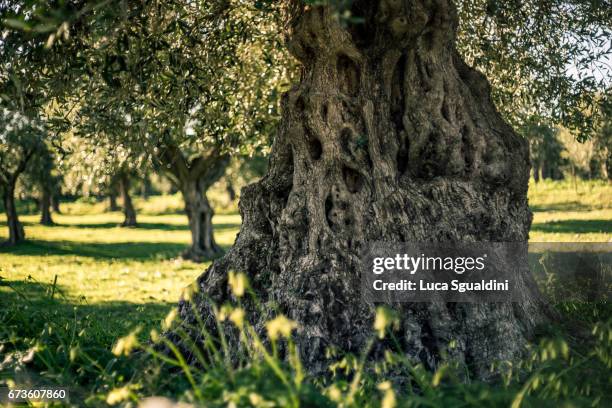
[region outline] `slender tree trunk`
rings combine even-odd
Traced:
[[[536,166],[537,167],[533,168],[533,177],[535,182],[538,183],[540,180],[540,168],[539,163],[536,162]]]
[[[527,242],[531,219],[526,197],[530,170],[527,142],[513,131],[495,109],[486,77],[466,65],[453,46],[457,19],[455,7],[446,1],[353,1],[353,10],[364,24],[347,25],[337,21],[335,11],[323,6],[302,7],[298,1],[291,2],[288,35],[288,47],[304,66],[300,82],[283,97],[281,126],[273,144],[268,173],[261,181],[242,189],[240,206],[243,223],[235,244],[225,257],[215,263],[197,280],[203,296],[194,298],[195,308],[183,301],[181,315],[190,323],[196,309],[207,324],[214,324],[214,314],[205,298],[221,303],[229,300],[228,271],[246,272],[263,306],[272,304],[299,324],[295,339],[306,367],[313,373],[325,372],[328,365],[325,351],[329,346],[358,354],[371,338],[375,306],[360,299],[360,261],[363,247],[374,241],[403,242]],[[439,303],[403,303],[393,305],[402,320],[398,340],[408,357],[433,369],[444,354],[466,365],[478,377],[488,377],[493,360],[514,360],[522,355],[536,325],[545,319],[539,294],[526,283],[530,278],[526,257],[517,260],[519,284],[526,284],[520,302],[491,304]],[[247,316],[256,328],[263,328],[269,316],[246,304]],[[241,343],[236,334],[228,330],[228,340],[238,349]],[[447,347],[454,340],[456,348]]]
[[[109,202],[108,211],[112,212],[121,210],[117,203],[117,199],[116,194],[114,191],[109,191],[108,196]]]
[[[150,176],[146,173],[143,178],[142,190],[141,191],[143,199],[148,200],[149,196],[150,198],[152,188],[151,183]]]
[[[9,233],[8,241],[4,242],[3,245],[8,246],[13,246],[25,240],[25,234],[24,229],[19,220],[18,215],[16,210],[14,194],[16,181],[11,181],[3,188],[3,200],[6,214]]]
[[[233,202],[236,198],[236,192],[232,183],[231,180],[226,180],[226,190],[229,196],[230,201]]]
[[[41,217],[40,223],[43,225],[53,225],[54,223],[52,219],[51,212],[51,197],[52,197],[50,189],[48,186],[42,186],[42,191],[39,204],[40,205]]]
[[[61,192],[58,190],[52,194],[51,199],[51,203],[52,211],[57,214],[61,214],[60,203]]]
[[[130,179],[127,173],[123,172],[120,176],[119,182],[119,186],[123,204],[123,210],[125,218],[121,226],[130,227],[137,226],[136,212],[133,206],[130,194]]]
[[[223,253],[222,249],[216,243],[214,239],[212,219],[214,212],[208,201],[204,184],[201,180],[190,180],[183,181],[181,189],[185,203],[185,210],[188,217],[192,240],[191,247],[183,253],[183,257],[198,262],[206,261]]]

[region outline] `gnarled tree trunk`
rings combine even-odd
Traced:
[[[49,186],[42,186],[41,191],[40,203],[41,218],[40,223],[43,225],[53,225],[54,223],[52,219],[51,212],[51,192]]]
[[[222,249],[215,243],[213,229],[212,218],[214,214],[206,196],[207,190],[222,177],[229,163],[229,156],[221,153],[218,149],[213,149],[190,160],[186,159],[181,150],[169,141],[161,150],[159,160],[163,163],[172,182],[182,193],[192,238],[191,246],[181,255],[185,258],[198,262],[202,262],[218,256],[223,253]]]
[[[303,6],[296,0],[289,5],[288,47],[303,65],[301,80],[283,99],[282,123],[272,149],[268,174],[259,182],[243,189],[240,203],[243,225],[234,247],[197,280],[202,292],[220,304],[231,297],[227,286],[228,270],[245,271],[264,306],[275,306],[300,324],[295,337],[305,364],[312,373],[326,371],[325,349],[330,345],[349,352],[360,352],[371,335],[375,307],[360,298],[360,259],[363,248],[372,241],[426,242],[527,241],[531,218],[526,198],[529,175],[528,144],[503,121],[491,100],[489,86],[484,76],[466,65],[455,49],[454,41],[457,18],[454,6],[447,1],[355,0],[352,5],[354,14],[364,19],[364,24],[342,24],[328,6]],[[444,352],[467,365],[477,377],[487,377],[491,361],[518,358],[537,323],[544,319],[543,308],[536,292],[524,291],[522,302],[497,304],[427,303],[405,303],[393,305],[401,317],[399,341],[408,357],[435,368]],[[206,322],[212,323],[212,311],[203,296],[195,298],[196,308]],[[269,317],[246,305],[250,321],[260,330]],[[190,322],[194,308],[182,302],[181,315]],[[527,259],[520,259],[521,271],[518,280],[528,279]],[[447,346],[452,339],[458,345],[450,351]],[[229,333],[236,346],[240,342]]]
[[[9,232],[8,240],[2,244],[6,246],[13,246],[25,240],[25,233],[22,224],[20,223],[16,209],[14,196],[16,180],[10,181],[2,188],[5,211],[7,219],[7,224]]]
[[[122,226],[126,227],[130,227],[137,226],[136,213],[135,209],[132,202],[130,194],[130,176],[125,172],[121,172],[119,179],[119,186],[123,204],[123,211],[125,217]]]
[[[199,262],[210,259],[219,255],[224,251],[216,244],[214,237],[212,219],[214,212],[208,201],[206,195],[207,185],[201,178],[194,180],[185,180],[181,185],[181,190],[185,204],[185,210],[188,217],[192,240],[191,245],[183,254],[184,258]]]

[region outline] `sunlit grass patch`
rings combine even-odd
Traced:
[[[612,184],[600,180],[584,181],[579,180],[551,181],[547,180],[537,183],[532,180],[529,191],[529,203],[534,215],[532,227],[530,234],[530,241],[537,242],[609,242],[612,238]]]

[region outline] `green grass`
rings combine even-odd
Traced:
[[[114,314],[122,317],[126,324],[134,323],[134,315],[142,321],[160,320],[177,301],[182,289],[191,283],[208,265],[184,261],[177,255],[188,246],[190,235],[184,215],[139,216],[139,228],[122,228],[118,226],[122,219],[120,212],[83,215],[54,215],[54,220],[58,225],[49,227],[37,224],[38,216],[30,215],[21,217],[29,241],[10,250],[0,249],[0,276],[20,289],[28,297],[34,297],[40,286],[49,285],[56,281],[57,292],[63,294],[68,301],[85,305],[96,305],[101,311],[99,318],[110,318]],[[232,244],[239,227],[240,215],[215,215],[216,238],[219,244],[226,249]],[[111,337],[125,333],[126,325],[112,325],[107,331]],[[0,218],[0,241],[5,237],[4,220]],[[0,288],[0,294],[6,294],[7,286]]]
[[[609,242],[612,238],[612,184],[601,181],[577,181],[575,185],[571,180],[559,182],[547,181],[537,183],[531,182],[529,192],[529,203],[534,215],[532,227],[530,234],[530,241],[537,242]]]
[[[557,406],[560,401],[569,401],[570,406],[596,405],[610,396],[610,369],[612,365],[610,310],[607,304],[580,305],[568,304],[559,308],[563,323],[533,348],[532,357],[508,372],[509,378],[493,387],[477,382],[466,384],[452,367],[445,367],[435,374],[409,364],[391,351],[387,362],[379,366],[366,367],[359,364],[359,356],[339,356],[336,371],[345,372],[330,379],[296,378],[301,369],[295,361],[288,364],[277,359],[274,352],[253,344],[252,354],[244,358],[237,367],[228,366],[221,349],[210,352],[222,355],[205,370],[196,369],[188,376],[177,354],[164,361],[147,341],[151,329],[156,328],[177,302],[181,293],[208,265],[181,260],[177,255],[188,245],[190,236],[181,208],[180,197],[176,195],[136,201],[140,226],[136,228],[120,228],[121,213],[104,213],[105,203],[89,202],[63,203],[63,215],[53,214],[57,226],[40,226],[36,214],[21,216],[29,241],[15,248],[0,250],[0,386],[5,382],[70,385],[77,405],[105,405],[109,396],[127,401],[154,394],[166,395],[172,398],[199,402],[205,406],[226,406],[233,400],[237,406],[252,405],[261,397],[275,406],[295,405],[296,400],[303,406],[380,406],[386,398],[389,405],[392,397],[405,406],[448,406],[472,400],[472,406],[507,406],[521,398],[525,406]],[[531,241],[610,241],[612,237],[612,186],[599,182],[547,182],[530,186],[529,198],[534,214]],[[240,217],[234,213],[214,216],[217,242],[227,249],[231,246],[239,229]],[[139,326],[132,355],[114,355],[111,350],[118,340]],[[398,371],[407,371],[414,381],[409,394],[383,384]],[[0,219],[0,241],[7,236],[4,215]],[[34,361],[20,360],[34,350]]]

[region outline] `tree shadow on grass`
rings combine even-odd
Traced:
[[[138,225],[134,227],[129,227],[132,229],[161,230],[166,231],[188,231],[189,229],[188,225],[160,223],[138,223]],[[52,226],[59,227],[93,229],[111,229],[120,227],[120,223],[112,222],[107,222],[105,223],[95,223],[59,224],[57,223]],[[215,231],[223,231],[231,229],[237,229],[240,227],[240,223],[231,223],[213,224]],[[39,225],[39,222],[21,222],[25,226]],[[0,227],[6,226],[6,222],[0,222]]]
[[[149,329],[157,326],[176,303],[160,301],[155,301],[148,303],[134,303],[126,301],[114,301],[89,303],[86,298],[68,294],[61,284],[38,282],[33,279],[19,280],[11,280],[1,279],[0,284],[0,322],[3,327],[0,330],[0,341],[6,341],[10,334],[32,338],[38,336],[51,321],[61,329],[62,321],[67,327],[78,321],[83,322],[87,335],[87,341],[110,347],[117,337],[125,335],[138,326]]]
[[[0,248],[0,253],[10,253],[16,255],[41,256],[70,256],[68,255],[92,258],[98,260],[109,260],[113,259],[132,260],[164,260],[178,257],[188,246],[182,243],[164,242],[122,242],[114,243],[82,242],[62,240],[55,241],[35,240],[28,240],[14,247]],[[229,249],[229,246],[222,246],[225,252]]]
[[[530,205],[530,209],[534,212],[550,212],[555,211],[564,212],[571,211],[582,212],[591,211],[597,208],[590,205],[586,205],[577,201],[569,201],[571,202],[556,203],[552,204],[538,205]]]
[[[549,233],[574,233],[578,234],[583,233],[612,233],[612,220],[572,220],[553,221],[542,223],[533,223],[531,230],[533,231]]]

